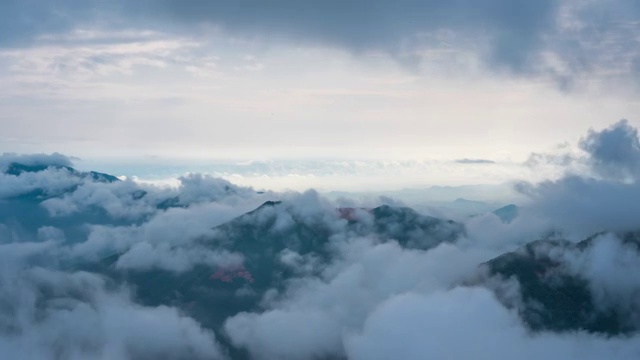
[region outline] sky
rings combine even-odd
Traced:
[[[640,210],[640,2],[636,0],[214,0],[0,0],[0,335],[0,353],[16,359],[235,359],[238,351],[256,360],[337,358],[350,359],[502,359],[636,359],[640,353],[640,277],[627,275],[640,272],[638,217]],[[562,315],[574,320],[583,316],[595,326],[607,315],[630,333],[591,332],[577,321],[563,331],[553,331],[565,321],[554,316],[558,298],[580,301],[582,296],[593,306]],[[536,281],[490,272],[488,260],[512,258],[514,268],[534,268]],[[215,281],[240,274],[239,287],[230,290]],[[122,181],[109,181],[89,169],[115,175]],[[527,298],[527,292],[544,283],[537,297]],[[534,329],[548,314],[549,328]],[[579,297],[563,293],[574,285]]]
[[[403,175],[412,181],[392,181],[393,165],[376,182],[389,182],[389,187],[425,184],[497,183],[537,174],[519,166],[536,153],[554,150],[566,143],[577,144],[589,129],[600,130],[622,119],[638,127],[640,63],[640,6],[635,0],[497,0],[301,1],[167,1],[0,0],[0,152],[31,153],[58,152],[85,160],[85,167],[121,171],[115,175],[137,175],[129,169],[141,164],[186,164],[195,168],[227,161],[277,161],[280,169],[290,161],[330,160],[310,171],[301,165],[284,175],[314,177],[336,172],[335,161],[365,161],[366,166],[410,161],[429,164],[428,170]],[[253,168],[247,172],[219,170],[222,175],[246,177],[259,171]],[[143,175],[161,176],[150,170]],[[295,187],[301,181],[279,187]]]

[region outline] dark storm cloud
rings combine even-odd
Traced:
[[[219,27],[229,34],[242,38],[266,40],[281,40],[303,44],[335,46],[356,52],[369,51],[382,51],[404,61],[413,61],[419,49],[426,47],[462,48],[480,55],[488,66],[494,69],[506,69],[519,73],[548,75],[564,88],[573,89],[584,80],[582,75],[604,69],[614,69],[621,74],[639,72],[640,53],[636,51],[640,29],[635,21],[640,13],[640,6],[635,0],[601,0],[585,2],[574,2],[559,0],[480,0],[410,0],[388,1],[378,0],[312,1],[278,0],[266,2],[255,0],[196,0],[190,1],[166,0],[116,1],[43,0],[3,1],[0,13],[0,46],[23,46],[41,35],[60,33],[80,27],[151,29],[202,37],[210,26]],[[446,40],[434,35],[443,30],[447,31]]]
[[[482,29],[496,34],[496,59],[515,65],[523,61],[528,48],[534,43],[541,32],[551,24],[557,4],[555,0],[545,0],[533,2],[524,0],[491,0],[487,1],[459,0],[448,1],[440,0],[417,1],[413,0],[394,1],[368,1],[362,0],[305,2],[290,0],[267,2],[253,0],[233,1],[192,1],[186,7],[184,2],[172,0],[162,0],[158,6],[176,19],[183,21],[212,21],[234,31],[275,32],[294,37],[309,38],[327,42],[341,44],[354,49],[363,49],[393,46],[400,39],[412,36],[416,32],[447,28],[458,30]]]
[[[531,51],[536,49],[540,36],[552,27],[558,4],[556,0],[529,1],[525,0],[491,0],[479,2],[471,0],[387,1],[348,0],[344,1],[306,1],[282,0],[266,2],[257,0],[221,1],[196,0],[188,2],[173,0],[127,2],[119,1],[107,3],[94,1],[61,0],[52,2],[39,0],[23,1],[10,0],[4,6],[0,20],[0,45],[17,44],[41,34],[68,30],[78,24],[86,25],[88,21],[111,19],[130,27],[141,26],[187,28],[200,24],[215,24],[232,33],[249,36],[275,36],[303,42],[314,42],[340,46],[355,50],[369,50],[398,51],[400,44],[418,33],[446,29],[465,34],[489,35],[495,41],[490,57],[495,64],[521,70],[526,66]]]

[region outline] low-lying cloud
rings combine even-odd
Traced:
[[[175,188],[160,187],[73,170],[73,159],[60,156],[0,156],[2,166],[0,212],[0,352],[16,359],[80,359],[87,358],[150,359],[313,359],[324,358],[373,359],[471,358],[630,359],[640,351],[637,332],[640,283],[628,275],[640,266],[635,199],[639,196],[636,171],[637,133],[627,122],[619,122],[602,131],[592,130],[581,140],[579,160],[589,171],[535,184],[520,183],[519,188],[529,201],[509,208],[514,215],[507,219],[501,211],[489,211],[455,221],[429,217],[390,199],[378,199],[387,205],[372,207],[354,200],[334,202],[316,191],[278,193],[257,191],[205,175],[182,176]],[[568,291],[565,285],[573,283],[586,307],[586,318],[612,312],[617,331],[581,329],[568,314],[561,330],[544,321],[551,308],[536,291]]]

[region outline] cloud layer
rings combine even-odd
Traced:
[[[172,0],[128,2],[117,1],[106,4],[96,1],[64,0],[52,4],[45,1],[25,2],[13,1],[3,4],[3,25],[0,29],[0,44],[16,46],[33,40],[40,35],[62,33],[92,21],[121,28],[134,26],[149,29],[171,29],[173,33],[201,34],[203,28],[217,27],[239,38],[261,38],[268,41],[279,39],[296,43],[336,46],[356,51],[380,51],[393,53],[399,58],[411,58],[424,47],[446,48],[477,44],[487,44],[475,49],[490,67],[524,73],[548,72],[566,86],[586,70],[599,70],[601,66],[611,65],[607,57],[598,55],[598,50],[606,50],[616,57],[619,68],[636,73],[637,54],[620,46],[626,39],[633,42],[638,30],[633,21],[640,11],[636,3],[630,0],[602,0],[576,3],[562,0],[525,1],[491,0],[480,3],[468,0],[443,1],[439,0],[422,1],[404,0],[399,2],[350,0],[306,3],[284,0],[267,5],[259,1],[249,0],[229,2],[194,1],[187,3]]]
[[[491,210],[456,222],[425,216],[390,198],[378,200],[388,205],[371,207],[354,200],[331,201],[315,191],[279,193],[261,192],[202,174],[179,177],[176,187],[161,187],[73,169],[73,159],[60,155],[2,156],[0,207],[0,320],[0,350],[16,358],[69,359],[91,358],[288,359],[344,358],[348,359],[505,357],[565,359],[574,357],[628,359],[639,351],[637,338],[640,283],[625,274],[640,266],[638,226],[633,200],[637,194],[637,131],[624,120],[602,130],[590,130],[579,143],[580,152],[570,160],[584,165],[584,171],[536,184],[518,184],[518,189],[530,199],[516,208],[508,221]],[[568,299],[583,307],[582,318],[556,311]],[[611,321],[594,327],[589,321],[601,316]]]

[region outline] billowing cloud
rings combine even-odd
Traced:
[[[620,236],[610,233],[606,233],[595,237],[584,251],[570,251],[555,255],[567,264],[568,269],[575,275],[587,280],[596,308],[603,312],[619,311],[626,314],[622,320],[623,327],[629,327],[634,328],[640,324],[640,316],[637,315],[640,304],[636,298],[640,292],[640,282],[634,277],[627,275],[640,267],[640,254],[635,243],[631,240],[633,236]]]
[[[548,181],[536,185],[526,184],[521,185],[520,189],[532,199],[531,207],[540,214],[568,230],[577,233],[579,237],[586,236],[594,232],[609,230],[634,230],[637,226],[637,220],[634,216],[640,209],[637,203],[628,200],[640,196],[640,189],[637,184],[632,184],[604,181],[576,176],[570,176],[554,181]]]
[[[541,357],[558,360],[571,358],[600,359],[604,357],[614,359],[632,359],[639,350],[637,338],[622,339],[611,339],[580,333],[558,335],[554,334],[531,335],[515,316],[501,305],[488,290],[476,288],[464,289],[460,288],[447,292],[441,292],[428,296],[412,293],[398,296],[381,305],[365,323],[363,333],[351,336],[347,343],[349,359],[384,359],[395,358],[412,359],[435,358],[468,358],[487,359],[504,358],[537,359]]]
[[[311,359],[318,356],[339,356],[344,354],[343,336],[351,331],[359,330],[371,312],[384,301],[398,294],[413,291],[431,292],[437,289],[446,288],[465,278],[489,253],[481,252],[468,253],[452,245],[442,245],[428,252],[404,250],[395,243],[377,245],[366,238],[345,243],[335,241],[339,251],[335,256],[335,262],[323,270],[321,277],[303,278],[292,282],[288,292],[281,294],[269,302],[269,309],[260,314],[242,313],[226,321],[225,330],[235,345],[246,347],[257,359]],[[286,337],[275,336],[273,330],[276,326],[279,330],[278,334],[287,333]],[[306,329],[316,329],[312,334]]]
[[[583,153],[576,155],[565,154],[565,160],[555,165],[565,165],[563,175],[556,179],[544,181],[537,184],[520,183],[515,186],[520,192],[528,196],[532,202],[531,207],[541,217],[545,217],[579,238],[600,231],[629,231],[637,229],[637,219],[632,215],[640,211],[637,202],[628,200],[640,196],[640,186],[638,182],[640,171],[640,143],[636,129],[624,119],[599,132],[592,129],[579,141],[579,146]],[[580,163],[580,171],[575,171],[576,167],[568,167],[573,163]],[[556,157],[551,155],[551,162],[555,161]],[[541,159],[542,155],[535,158]]]
[[[590,130],[586,137],[581,140],[579,145],[581,149],[588,153],[590,164],[598,175],[608,178],[627,180],[629,179],[636,180],[640,178],[640,142],[637,129],[633,127],[626,120],[622,120],[601,131]]]
[[[201,327],[196,321],[183,315],[175,308],[166,306],[145,307],[133,302],[127,289],[123,286],[110,284],[109,280],[98,275],[84,272],[64,272],[32,266],[35,255],[52,256],[55,252],[51,242],[38,244],[18,244],[1,245],[3,266],[0,275],[0,294],[2,298],[0,309],[0,351],[7,356],[16,359],[75,359],[94,358],[145,359],[157,357],[207,359],[225,359],[225,355],[212,332]]]

